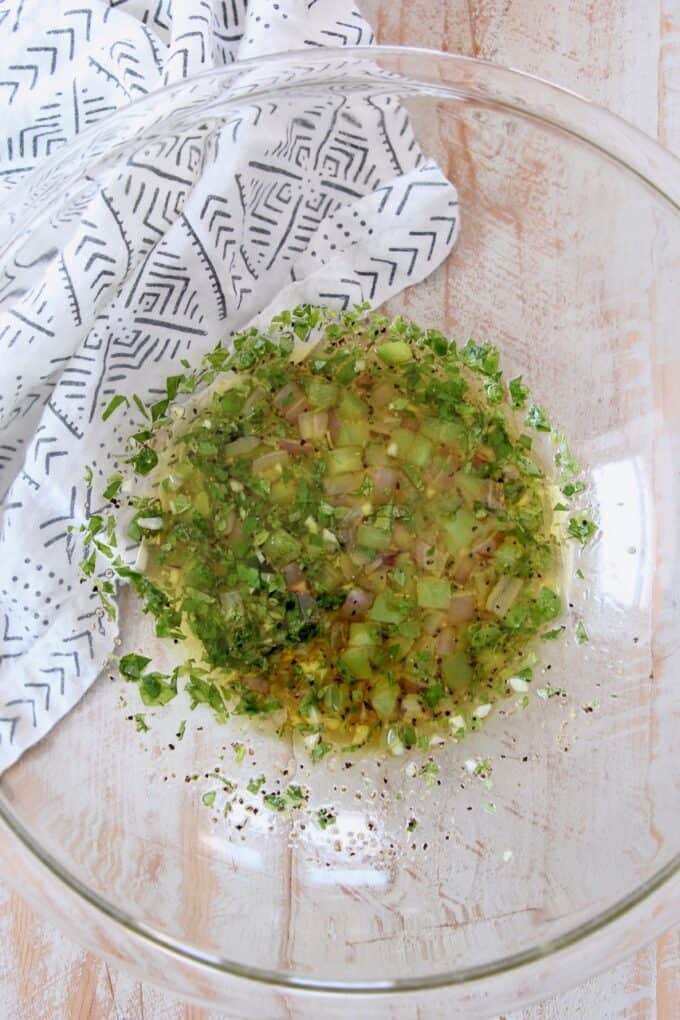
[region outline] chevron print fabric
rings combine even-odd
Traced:
[[[0,568],[0,772],[46,733],[89,689],[112,652],[117,627],[103,616],[89,585],[79,582],[80,543],[70,529],[104,507],[101,489],[137,420],[132,410],[103,423],[102,412],[116,392],[152,400],[184,358],[196,362],[205,352],[254,320],[264,324],[275,312],[305,300],[342,308],[366,300],[374,306],[429,275],[449,255],[458,235],[458,194],[436,165],[419,151],[407,116],[378,72],[374,94],[289,87],[305,75],[288,71],[286,90],[257,100],[266,72],[252,71],[238,81],[239,102],[209,102],[211,84],[199,85],[182,109],[155,127],[151,104],[131,108],[146,131],[111,156],[93,141],[90,173],[64,201],[56,199],[37,240],[30,237],[0,260],[0,490],[2,501]],[[36,202],[54,193],[59,179],[42,162],[93,124],[105,129],[113,113],[150,92],[209,68],[290,48],[369,44],[373,34],[356,10],[332,0],[185,0],[134,0],[78,5],[0,0],[0,29],[6,42],[0,64],[0,183],[10,218],[20,216],[9,195],[31,185]],[[342,64],[334,58],[334,78],[342,78]]]

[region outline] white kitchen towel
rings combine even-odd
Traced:
[[[0,544],[0,772],[45,734],[92,685],[112,651],[117,626],[103,616],[89,584],[80,584],[77,526],[103,505],[102,486],[135,423],[132,411],[102,422],[102,412],[116,392],[151,400],[184,358],[196,364],[202,354],[255,318],[306,300],[343,307],[366,300],[374,306],[431,273],[451,251],[459,228],[456,190],[415,143],[408,117],[376,78],[375,98],[355,102],[347,92],[257,98],[258,70],[239,80],[240,92],[253,94],[225,116],[189,108],[180,128],[152,130],[143,142],[93,166],[83,189],[45,220],[38,243],[19,244],[0,260],[0,470],[2,509]],[[0,64],[0,170],[7,223],[24,217],[24,206],[12,204],[12,189],[33,167],[42,166],[44,194],[57,170],[43,160],[92,124],[95,132],[122,106],[172,81],[243,58],[294,48],[371,43],[371,31],[356,10],[335,0],[125,0],[81,3],[0,2],[0,26],[4,43]],[[143,120],[148,108],[142,102],[130,112]],[[277,67],[264,71],[276,83]]]

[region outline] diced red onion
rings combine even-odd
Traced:
[[[268,681],[264,676],[253,674],[247,674],[242,677],[242,680],[245,685],[252,690],[265,695],[270,690]]]
[[[357,491],[360,487],[363,481],[363,473],[355,473],[342,474],[334,477],[328,477],[324,479],[324,489],[329,496],[338,496]]]
[[[355,575],[355,571],[354,566],[348,554],[342,553],[338,558],[338,566],[345,581],[350,582]]]
[[[353,588],[349,592],[343,605],[340,609],[339,614],[341,618],[349,620],[362,620],[373,602],[373,595],[359,588]]]
[[[463,584],[468,580],[476,565],[474,556],[470,553],[466,553],[461,557],[456,565],[454,575],[454,579],[458,584]]]
[[[381,380],[373,388],[371,396],[371,401],[375,409],[379,410],[385,407],[394,399],[396,392],[394,385],[390,382],[386,380]]]
[[[453,630],[449,627],[445,627],[437,637],[436,648],[437,655],[449,655],[453,650],[455,642],[455,635]]]
[[[296,420],[301,413],[307,410],[307,402],[304,393],[298,385],[290,383],[285,386],[275,395],[273,403],[282,413],[286,420],[292,423]]]
[[[342,423],[336,411],[333,408],[327,415],[327,427],[328,433],[333,443],[336,443],[338,438]]]
[[[346,546],[350,546],[354,541],[356,534],[356,530],[363,517],[360,509],[352,509],[344,517],[338,528],[338,535]]]
[[[399,477],[399,473],[396,469],[389,467],[377,467],[372,470],[373,488],[373,495],[376,500],[382,500],[390,497],[396,487]]]
[[[413,542],[413,537],[405,525],[398,521],[393,525],[392,532],[392,542],[399,550],[406,551],[411,549]]]
[[[347,624],[339,620],[335,620],[330,629],[329,638],[329,642],[332,649],[339,651],[343,649],[347,642]]]
[[[302,412],[297,419],[298,428],[301,438],[305,440],[316,441],[323,439],[328,428],[328,412]]]
[[[504,534],[500,532],[496,532],[488,537],[477,545],[472,550],[473,554],[480,557],[487,558],[491,556],[499,547],[505,538]]]
[[[295,564],[291,563],[284,567],[282,571],[288,590],[296,592],[302,592],[307,590],[307,582],[300,568]]]
[[[276,394],[273,399],[273,403],[275,407],[284,409],[288,407],[294,400],[299,398],[302,393],[300,387],[293,383],[286,383]]]
[[[490,593],[486,603],[486,609],[496,614],[500,617],[504,617],[512,606],[517,597],[522,589],[524,583],[521,578],[504,575],[500,577],[498,581]]]
[[[492,463],[495,459],[495,453],[489,446],[481,446],[473,453],[471,460],[474,465],[478,467],[488,463]]]
[[[296,598],[300,610],[303,616],[310,615],[316,605],[316,603],[312,596],[306,591],[296,592]]]
[[[434,466],[428,471],[424,472],[424,477],[428,485],[439,492],[444,492],[449,491],[454,487],[455,481],[453,474],[447,467],[439,465],[440,466]]]
[[[298,419],[301,413],[305,412],[308,408],[308,403],[303,393],[299,398],[293,401],[284,411],[284,416],[289,423],[292,424]]]
[[[242,436],[227,444],[224,448],[224,452],[225,456],[230,457],[246,456],[254,451],[261,443],[260,438],[255,436]]]
[[[438,575],[442,573],[446,564],[448,557],[447,551],[437,544],[435,539],[428,536],[424,536],[417,539],[414,546],[414,557],[417,564],[421,569],[427,570]]]
[[[289,453],[284,450],[274,450],[256,458],[252,464],[253,473],[258,474],[268,473],[278,465],[282,465],[288,462],[289,458]]]
[[[398,421],[393,421],[386,420],[382,421],[370,422],[370,430],[371,434],[390,436],[392,435],[394,431],[398,426]]]
[[[452,597],[447,614],[449,623],[454,626],[458,626],[469,621],[474,618],[475,612],[475,599],[473,595],[469,594],[457,594]]]
[[[399,554],[397,551],[391,551],[380,554],[379,559],[383,565],[388,566],[393,566],[398,558]]]
[[[313,451],[313,447],[300,441],[286,438],[283,438],[278,440],[280,449],[285,450],[293,456],[309,456]]]
[[[238,591],[233,590],[224,592],[220,595],[220,603],[222,608],[227,616],[231,615],[235,613],[240,614],[243,609],[243,603],[241,595]]]
[[[447,624],[447,618],[446,611],[432,611],[427,614],[423,621],[423,632],[428,635],[434,636]]]

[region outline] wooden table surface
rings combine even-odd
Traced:
[[[578,92],[623,117],[680,155],[680,0],[363,0],[361,6],[374,25],[379,41],[456,51],[531,72]],[[0,1020],[191,1020],[227,1020],[226,1014],[185,1005],[160,990],[138,983],[67,940],[60,932],[43,922],[19,897],[0,885]],[[614,969],[561,996],[499,1020],[676,1020],[680,1017],[680,931],[676,929]]]

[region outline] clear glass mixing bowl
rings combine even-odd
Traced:
[[[460,189],[461,237],[448,261],[423,283],[391,301],[389,307],[460,338],[489,338],[499,344],[507,371],[520,373],[567,434],[587,471],[602,533],[579,562],[586,581],[568,581],[569,617],[583,619],[591,641],[554,643],[533,686],[565,688],[567,697],[532,698],[526,710],[512,700],[478,733],[437,753],[438,780],[428,786],[404,758],[383,763],[326,761],[313,768],[288,745],[230,723],[221,728],[199,707],[181,742],[173,736],[188,707],[177,702],[153,714],[150,733],[138,734],[128,717],[140,709],[134,692],[106,671],[74,711],[0,780],[3,845],[21,890],[93,948],[137,967],[142,975],[202,1001],[229,1003],[241,1015],[281,1015],[297,995],[300,1015],[316,1015],[320,994],[328,1017],[346,1009],[345,995],[362,997],[362,1016],[385,1007],[384,995],[424,1005],[481,1017],[582,980],[678,919],[680,741],[677,684],[680,644],[679,456],[680,166],[671,156],[629,126],[571,94],[531,77],[459,56],[381,48],[286,55],[212,72],[150,95],[86,133],[41,166],[0,208],[3,237],[2,263],[29,261],[54,243],[54,223],[78,223],[78,200],[137,151],[200,123],[214,133],[241,109],[283,95],[342,103],[357,119],[378,94],[407,108],[419,143]],[[247,782],[260,773],[310,788],[309,807],[286,816],[248,812]],[[124,595],[122,645],[165,654]],[[226,818],[202,796],[222,787],[211,774],[218,766],[245,800]],[[491,787],[464,765],[479,756],[492,762]],[[320,806],[332,808],[338,823],[322,831],[313,819]],[[236,739],[252,750],[239,766],[230,743]]]

